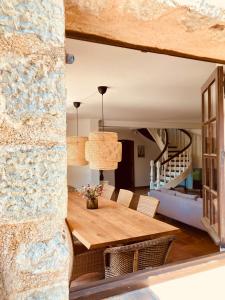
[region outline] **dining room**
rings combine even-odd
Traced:
[[[133,83],[127,87],[127,82],[130,78],[121,73],[120,78],[113,68],[113,61],[109,62],[109,57],[119,60],[124,63],[126,55],[131,69],[141,61],[143,70],[139,70],[139,75],[144,71],[143,66],[145,60],[142,54],[128,50],[76,41],[67,40],[68,50],[71,54],[76,49],[77,56],[73,65],[67,65],[67,89],[68,97],[67,120],[67,161],[68,208],[67,223],[72,242],[73,261],[70,270],[70,285],[72,290],[76,292],[90,285],[95,286],[100,282],[122,277],[148,270],[181,262],[206,255],[218,252],[219,248],[212,241],[207,232],[176,220],[160,213],[160,200],[156,197],[149,195],[149,187],[136,186],[119,188],[104,178],[105,174],[116,171],[124,158],[135,157],[140,161],[145,157],[147,146],[134,153],[122,145],[118,133],[107,124],[115,122],[119,123],[118,118],[123,119],[120,128],[121,133],[123,123],[131,124],[136,108],[137,101],[135,95],[125,115],[124,110],[128,100],[136,90],[129,91]],[[196,72],[196,62],[180,59],[150,54],[151,68],[154,59],[157,65],[167,65],[168,69],[175,63],[177,72],[181,71],[184,63],[189,66],[189,73],[193,66],[193,74],[189,74],[189,81]],[[135,123],[152,120],[160,122],[159,115],[154,116],[154,111],[145,102],[145,110],[136,113]],[[212,69],[212,65],[198,62],[200,83],[206,71]],[[126,164],[123,177],[127,180],[128,174],[136,170],[128,170],[129,164]],[[121,92],[124,100],[123,109],[118,101]],[[149,90],[149,98],[153,97],[152,92],[154,81]],[[176,86],[171,98],[178,92],[180,87]],[[105,81],[105,72],[108,68],[111,70]],[[73,80],[80,83],[77,88],[72,84]],[[100,71],[97,69],[102,59],[102,67]],[[121,67],[121,72],[128,71]],[[191,117],[188,124],[193,124]],[[156,103],[150,102],[153,108]],[[150,168],[147,161],[146,169]],[[127,78],[123,82],[122,77]],[[174,116],[178,113],[174,110]],[[193,111],[189,111],[190,117]],[[176,119],[176,124],[180,124]]]

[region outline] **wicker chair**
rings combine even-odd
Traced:
[[[69,228],[69,227],[66,221],[65,232],[67,237],[69,248],[70,255],[69,272],[69,276],[70,284],[75,280],[82,276],[83,275],[87,274],[92,273],[98,274],[98,279],[104,278],[104,257],[103,255],[105,248],[97,250],[89,250],[81,243],[77,240],[76,239],[74,240]]]
[[[138,211],[151,217],[154,217],[155,215],[160,202],[158,199],[152,197],[146,196],[141,195],[139,198],[138,206],[137,207],[137,211]]]
[[[85,252],[80,253],[78,248],[74,247],[74,254],[73,267],[71,279],[75,280],[81,276],[87,274],[92,273],[96,273],[101,274],[101,277],[103,280],[104,276],[104,256],[103,258],[104,249],[92,250],[88,250]]]
[[[107,184],[106,184],[102,186],[104,187],[103,188],[101,196],[106,199],[109,200],[111,200],[111,198],[115,189],[115,187]]]
[[[68,188],[68,192],[77,192],[77,189],[74,187],[69,185],[67,186]]]
[[[130,190],[120,189],[117,200],[117,203],[121,204],[127,207],[129,207],[133,196],[133,192],[129,191]]]
[[[130,245],[111,248],[106,249],[104,253],[105,278],[110,278],[115,276],[119,276],[148,268],[158,267],[164,264],[166,260],[168,253],[172,243],[175,238],[174,236],[167,236],[160,238],[151,240],[133,244]]]

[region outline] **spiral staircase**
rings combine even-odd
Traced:
[[[178,185],[188,177],[192,170],[192,137],[190,133],[186,130],[182,129],[146,129],[138,129],[138,133],[147,139],[154,140],[158,146],[160,150],[160,154],[155,160],[150,162],[150,189],[154,189],[167,188],[167,189],[176,187]]]

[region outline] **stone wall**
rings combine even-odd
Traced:
[[[50,299],[59,300],[68,298],[68,276],[69,254],[64,225],[66,214],[67,195],[66,190],[65,104],[64,75],[64,13],[63,0],[1,0],[0,9],[0,174],[0,299],[20,300],[25,299]]]

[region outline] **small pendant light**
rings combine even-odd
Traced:
[[[78,108],[80,107],[81,103],[79,102],[74,102],[73,104],[76,109],[76,121],[77,125],[76,130],[76,136],[73,136],[67,137],[67,164],[70,166],[80,166],[87,165],[88,163],[85,159],[85,143],[87,142],[88,138],[86,137],[78,136]]]
[[[100,170],[114,170],[118,168],[118,162],[120,162],[122,157],[122,144],[118,141],[118,137],[117,133],[111,132],[104,132],[104,117],[103,100],[103,96],[107,90],[107,86],[99,86],[98,89],[99,92],[102,96],[102,132],[94,132],[89,134],[89,139],[86,143],[85,150],[85,157],[88,162],[91,169]]]

